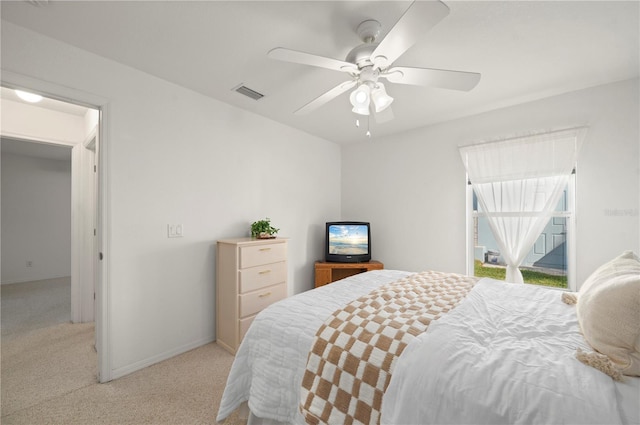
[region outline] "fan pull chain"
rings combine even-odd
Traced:
[[[369,138],[371,138],[370,125],[370,121],[368,116],[367,118],[367,127],[366,136]],[[358,129],[360,126],[360,124],[359,119],[356,119],[355,121],[355,125]]]

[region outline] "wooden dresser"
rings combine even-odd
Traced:
[[[217,343],[234,355],[257,313],[271,304],[287,297],[287,239],[268,239],[236,238],[217,241],[216,266],[216,333]]]

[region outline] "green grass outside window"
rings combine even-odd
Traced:
[[[541,272],[528,270],[521,270],[523,277],[525,283],[562,288],[567,288],[567,277],[546,274]],[[474,263],[475,269],[474,274],[478,277],[487,277],[499,280],[505,280],[506,274],[506,268],[498,267],[484,267],[481,261],[476,260]]]

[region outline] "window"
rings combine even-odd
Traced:
[[[535,284],[575,290],[574,274],[574,245],[575,175],[572,175],[561,196],[548,222],[521,264],[520,268],[525,283]],[[504,280],[506,275],[506,263],[488,222],[487,215],[482,209],[474,192],[471,185],[468,185],[469,208],[468,213],[470,234],[469,243],[469,255],[468,274],[483,277],[489,277],[500,280]]]
[[[503,275],[505,280],[516,283],[542,283],[573,289],[573,248],[575,168],[578,150],[586,133],[586,128],[576,128],[460,147],[460,153],[467,172],[469,185],[467,197],[468,225],[468,273],[499,277]]]

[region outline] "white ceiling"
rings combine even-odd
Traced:
[[[266,53],[274,47],[285,47],[343,60],[348,52],[360,42],[354,30],[362,20],[375,19],[381,22],[385,34],[411,4],[406,1],[123,1],[81,2],[52,0],[38,5],[25,2],[1,2],[1,16],[6,20],[138,69],[228,103],[335,142],[344,143],[365,140],[364,130],[354,126],[355,120],[346,94],[306,116],[293,115],[294,111],[347,78],[343,73],[268,59]],[[374,137],[396,134],[405,130],[600,84],[638,77],[640,65],[639,2],[587,1],[445,1],[451,13],[396,61],[396,65],[479,72],[483,76],[478,86],[470,92],[387,84],[387,92],[394,97],[394,120],[383,124],[370,123]],[[257,102],[231,90],[241,83],[266,96]]]

